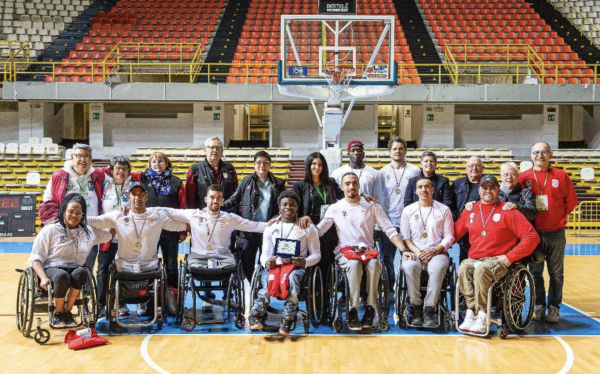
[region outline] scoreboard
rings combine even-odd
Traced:
[[[0,195],[0,237],[29,237],[35,235],[35,217],[36,195],[17,195],[11,194],[9,195]]]

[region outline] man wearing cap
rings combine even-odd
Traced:
[[[460,292],[464,295],[467,305],[465,320],[459,327],[459,331],[485,334],[487,327],[487,293],[490,285],[505,276],[511,264],[531,254],[539,242],[539,238],[535,230],[523,214],[516,210],[503,210],[504,202],[499,200],[499,194],[500,188],[497,179],[491,175],[484,175],[480,181],[479,189],[480,201],[475,203],[472,212],[465,210],[455,224],[455,239],[459,240],[467,234],[470,240],[471,246],[468,256],[460,265],[458,274]]]
[[[355,173],[358,177],[360,188],[359,192],[361,196],[364,194],[368,195],[379,201],[381,192],[381,186],[378,173],[375,169],[367,165],[365,165],[363,161],[365,156],[364,149],[364,144],[359,140],[354,140],[349,142],[347,147],[348,155],[350,160],[348,165],[341,166],[332,172],[331,177],[335,179],[337,183],[341,186],[341,180],[343,175],[349,172]]]
[[[565,232],[567,217],[578,204],[577,195],[572,182],[567,173],[560,169],[549,166],[553,154],[550,146],[545,142],[538,142],[531,148],[531,156],[534,166],[519,176],[519,183],[525,188],[531,187],[536,202],[537,214],[535,220],[535,226],[540,238],[540,243],[533,256],[533,262],[528,265],[534,279],[536,294],[536,304],[532,320],[542,320],[548,304],[548,314],[544,321],[551,323],[556,323],[560,321],[559,310],[562,300],[562,293],[564,278],[564,255],[566,243]],[[548,302],[546,303],[546,290],[543,276],[544,266],[544,260],[547,264],[550,281],[548,293]]]
[[[116,261],[117,271],[134,271],[135,263],[141,263],[141,271],[147,271],[156,270],[158,265],[158,255],[156,250],[160,236],[162,230],[178,232],[187,231],[187,225],[173,220],[165,211],[157,209],[147,210],[145,204],[148,198],[145,183],[135,182],[130,185],[128,196],[131,203],[130,211],[126,213],[118,210],[96,217],[88,217],[88,224],[94,228],[115,229],[118,240],[118,249]]]
[[[208,187],[214,184],[221,186],[223,190],[223,198],[226,200],[233,195],[238,185],[238,180],[235,168],[231,163],[222,159],[223,151],[223,144],[218,137],[213,137],[205,140],[205,149],[206,155],[205,159],[191,166],[187,173],[186,186],[186,199],[189,209],[204,209],[207,205],[205,199]]]

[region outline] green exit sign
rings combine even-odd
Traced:
[[[427,114],[427,121],[434,121],[434,114]]]
[[[215,113],[213,114],[213,118],[215,121],[219,121],[220,119],[220,113]]]
[[[551,122],[555,121],[555,114],[548,114],[548,121]]]
[[[100,118],[100,113],[98,112],[94,112],[92,113],[93,119],[94,120],[99,120]]]

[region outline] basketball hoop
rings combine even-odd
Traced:
[[[323,70],[325,77],[330,88],[330,98],[340,100],[347,96],[347,90],[352,80],[352,78],[355,72],[355,68],[349,67],[334,66],[332,67],[328,67]]]

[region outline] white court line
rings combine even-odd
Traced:
[[[169,372],[163,369],[152,360],[148,353],[148,344],[151,339],[153,335],[146,335],[140,347],[140,351],[143,358],[146,363],[156,371],[159,373],[164,374],[170,374]]]
[[[558,374],[565,374],[569,372],[573,365],[574,361],[574,354],[571,348],[568,343],[561,338],[562,337],[555,336],[555,339],[558,340],[565,350],[567,355],[567,357],[564,365],[560,371],[559,370]]]
[[[596,322],[600,322],[600,318],[599,320],[598,317],[595,317],[586,312],[583,311],[563,301],[562,304],[563,304],[580,313],[596,321]]]

